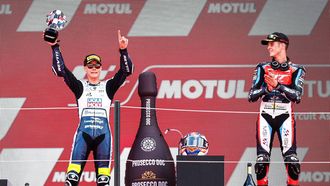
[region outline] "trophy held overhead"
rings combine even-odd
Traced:
[[[48,27],[45,29],[44,34],[44,40],[51,43],[56,43],[58,36],[58,31],[64,28],[66,22],[66,17],[62,11],[60,10],[53,10],[45,17],[47,17],[46,22]]]

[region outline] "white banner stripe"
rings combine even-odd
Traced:
[[[328,1],[329,0],[268,0],[265,4],[256,21],[249,33],[249,35],[266,35],[276,31],[282,32],[288,35],[309,35],[314,27],[325,7]]]
[[[4,148],[0,155],[1,164],[0,169],[0,178],[4,178],[9,179],[12,185],[27,185],[24,183],[28,183],[31,185],[45,185],[48,177],[53,169],[64,149],[65,148]],[[53,160],[51,161],[45,161],[47,160]]]
[[[21,98],[0,98],[0,140],[2,140],[6,135],[8,131],[13,123],[21,108],[26,100],[25,96]]]
[[[148,0],[144,6],[128,34],[128,36],[187,36],[192,28],[205,4],[207,0],[169,0],[165,1],[161,0]]]
[[[67,26],[75,13],[80,4],[81,0],[34,0],[28,10],[17,30],[17,32],[23,32],[32,31],[30,32],[39,31],[43,31],[47,27],[46,22],[46,15],[50,12],[56,9],[58,9],[62,11],[65,15],[67,17],[67,21],[66,26]]]

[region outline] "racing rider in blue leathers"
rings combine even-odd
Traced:
[[[257,185],[268,185],[268,173],[270,157],[275,133],[277,133],[280,143],[281,150],[286,167],[287,175],[287,184],[291,186],[295,185],[299,185],[299,181],[300,165],[296,150],[296,123],[294,119],[292,108],[294,103],[300,103],[303,90],[305,71],[304,67],[296,64],[293,64],[287,56],[287,50],[289,43],[288,37],[284,33],[274,32],[265,39],[260,42],[264,45],[267,45],[267,49],[272,60],[271,61],[258,64],[255,70],[253,78],[253,84],[250,90],[248,100],[253,103],[260,98],[261,100],[259,116],[258,117],[256,130],[257,132],[257,158],[255,168],[257,179]]]
[[[110,106],[116,92],[124,82],[127,76],[131,75],[133,71],[133,65],[127,51],[128,39],[121,35],[118,29],[118,36],[120,56],[120,68],[113,78],[104,81],[100,81],[100,73],[102,69],[102,64],[100,56],[93,54],[87,55],[84,61],[84,69],[87,75],[87,80],[78,80],[73,74],[65,65],[58,42],[50,43],[52,46],[53,61],[52,68],[55,74],[60,77],[63,77],[66,84],[74,94],[78,105],[79,115],[79,126],[75,134],[72,149],[70,161],[68,166],[65,185],[70,186],[78,185],[83,170],[87,159],[92,150],[95,161],[95,166],[97,177],[97,185],[100,186],[110,185],[110,176],[112,145],[112,139],[109,124],[109,120]]]

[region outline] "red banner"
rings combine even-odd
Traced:
[[[123,158],[131,146],[137,131],[140,117],[140,100],[137,93],[137,79],[140,72],[153,71],[157,77],[158,93],[156,105],[159,125],[162,131],[168,128],[176,128],[184,133],[198,131],[205,135],[209,142],[209,155],[225,155],[225,185],[238,185],[243,183],[245,178],[245,161],[255,162],[255,126],[259,103],[249,103],[246,98],[252,82],[252,77],[255,66],[261,62],[270,60],[266,48],[259,43],[269,32],[280,31],[286,33],[290,40],[288,55],[294,63],[305,65],[307,70],[302,103],[293,106],[297,123],[297,135],[298,155],[302,163],[301,185],[328,185],[330,181],[329,154],[330,115],[329,98],[330,94],[329,35],[329,4],[327,0],[278,2],[249,0],[245,1],[204,0],[198,1],[107,1],[103,0],[93,1],[86,0],[68,1],[14,1],[2,0],[0,4],[0,81],[2,85],[0,89],[0,152],[0,179],[8,179],[13,185],[21,185],[28,182],[32,185],[63,185],[66,169],[70,156],[72,140],[78,124],[77,110],[71,105],[75,103],[75,97],[60,77],[54,76],[51,69],[52,56],[50,46],[42,40],[42,33],[46,26],[46,14],[54,9],[61,9],[67,17],[68,22],[65,28],[59,32],[61,49],[66,65],[80,79],[86,78],[82,66],[84,56],[90,53],[96,53],[102,56],[103,64],[102,80],[111,78],[119,67],[119,57],[117,39],[117,29],[129,39],[128,51],[135,65],[135,73],[127,79],[114,98],[122,102],[121,117],[121,145]],[[88,185],[96,179],[92,162],[87,164],[80,185]],[[271,167],[271,176],[283,176],[283,180],[273,184],[285,183],[284,165],[274,162],[274,167],[279,166],[280,170]],[[164,137],[172,148],[177,146],[179,138],[176,134],[169,133]],[[282,161],[277,138],[275,139],[272,160]]]

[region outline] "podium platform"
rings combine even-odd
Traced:
[[[177,186],[201,186],[205,185],[210,186],[224,186],[224,156],[185,156],[177,155]]]

